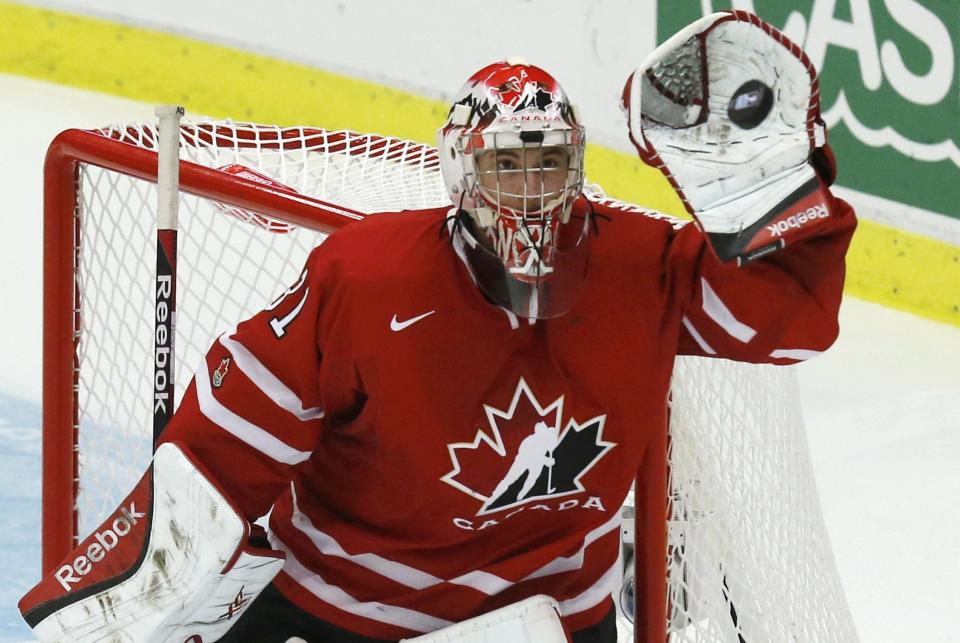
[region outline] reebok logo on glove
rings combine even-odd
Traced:
[[[121,538],[128,534],[139,519],[144,518],[147,514],[136,511],[134,502],[131,501],[127,507],[122,507],[118,515],[113,521],[110,528],[105,529],[94,534],[94,542],[90,543],[86,551],[86,555],[80,555],[70,564],[65,564],[58,569],[55,575],[61,586],[67,591],[71,590],[70,583],[79,583],[82,577],[91,572],[95,564],[105,558],[107,552],[115,548]]]
[[[780,237],[790,229],[799,229],[805,224],[812,221],[829,217],[829,212],[825,204],[821,203],[808,208],[797,214],[792,215],[779,221],[772,223],[765,227],[772,237]]]

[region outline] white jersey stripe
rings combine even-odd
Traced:
[[[776,349],[770,353],[770,357],[775,358],[782,359],[807,360],[822,354],[822,351],[811,350],[807,349]]]
[[[620,564],[619,559],[590,587],[577,596],[559,603],[562,616],[567,616],[590,609],[612,595],[617,590],[620,576]]]
[[[302,421],[320,419],[325,415],[321,408],[304,408],[302,400],[264,365],[244,346],[239,342],[230,337],[237,331],[235,326],[219,338],[220,343],[229,351],[236,365],[270,400]]]
[[[609,520],[587,534],[584,539],[583,546],[574,554],[568,557],[559,557],[527,576],[524,580],[532,579],[554,574],[581,569],[583,565],[585,550],[595,541],[613,531],[618,531],[623,519],[618,511],[614,513]]]
[[[336,539],[316,527],[307,515],[299,509],[295,488],[291,484],[292,494],[292,513],[291,524],[309,538],[311,542],[321,554],[343,559],[413,589],[422,590],[444,582],[467,587],[491,596],[506,590],[515,583],[489,572],[473,571],[452,579],[446,580],[402,563],[371,553],[351,554],[345,551]],[[621,516],[617,512],[607,522],[588,533],[581,548],[573,556],[557,558],[526,577],[525,580],[582,569],[585,549],[596,540],[618,528],[621,522]]]
[[[503,578],[491,573],[480,571],[473,571],[450,580],[449,583],[471,588],[488,595],[495,595],[516,584]]]
[[[701,277],[703,309],[707,316],[715,322],[729,334],[743,343],[747,343],[757,334],[755,330],[738,320],[722,301],[705,279]]]
[[[281,463],[292,465],[306,461],[310,456],[309,452],[296,450],[260,427],[237,415],[221,404],[213,395],[210,383],[210,377],[205,358],[195,374],[195,380],[199,409],[210,421],[255,449]]]
[[[339,609],[357,616],[422,633],[429,632],[451,626],[453,622],[442,619],[417,611],[373,601],[361,602],[340,588],[328,583],[317,574],[305,568],[296,558],[288,547],[273,533],[268,530],[268,537],[272,547],[285,552],[286,558],[283,569],[291,578],[307,591],[327,603]]]
[[[422,590],[446,582],[471,588],[489,595],[494,595],[515,584],[510,581],[490,573],[479,571],[473,571],[448,581],[399,562],[390,560],[372,553],[350,554],[330,535],[317,529],[308,516],[299,510],[295,488],[291,487],[293,508],[291,524],[306,535],[321,554],[341,558],[411,588]]]
[[[330,535],[317,529],[308,516],[299,510],[295,488],[291,484],[292,494],[292,525],[307,536],[321,554],[344,559],[406,586],[420,590],[428,588],[443,582],[440,578],[398,562],[392,561],[372,553],[350,554]]]
[[[715,355],[716,351],[706,342],[690,321],[688,317],[684,316],[682,322],[684,326],[696,342],[705,353],[709,355]]]
[[[287,546],[269,529],[268,537],[272,547],[285,552],[286,556],[284,571],[303,588],[324,601],[342,610],[362,617],[419,632],[428,632],[450,626],[452,622],[409,609],[387,605],[379,602],[359,602],[342,589],[326,582],[317,574],[305,568],[296,558]],[[560,602],[561,614],[568,616],[592,608],[608,597],[617,589],[620,562],[618,560],[593,584],[576,597]]]

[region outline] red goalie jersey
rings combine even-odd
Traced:
[[[571,631],[593,625],[608,612],[618,579],[620,510],[652,434],[665,430],[668,387],[676,354],[708,355],[752,362],[793,363],[825,350],[835,339],[844,273],[843,258],[854,227],[853,213],[844,202],[833,201],[834,225],[819,236],[741,268],[717,262],[696,226],[579,198],[573,216],[593,210],[596,224],[585,294],[567,315],[534,324],[488,302],[473,282],[444,209],[376,215],[335,233],[311,254],[301,278],[272,306],[220,337],[207,355],[163,438],[186,443],[251,520],[271,510],[269,539],[288,559],[275,584],[288,599],[327,622],[369,637],[395,639],[434,630],[540,592],[556,597]]]

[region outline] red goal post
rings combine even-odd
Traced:
[[[678,360],[672,392],[672,429],[649,450],[639,476],[635,523],[638,590],[637,641],[700,642],[745,640],[856,641],[856,635],[836,572],[820,511],[806,445],[793,370],[691,358]],[[149,124],[95,130],[67,130],[50,146],[45,167],[43,444],[43,570],[50,570],[118,503],[142,473],[152,451],[150,401],[151,312],[154,229],[152,192],[157,175],[156,130]],[[372,212],[440,206],[449,202],[440,178],[437,151],[429,146],[390,137],[298,127],[285,128],[226,122],[199,122],[180,125],[181,242],[176,394],[179,402],[192,368],[219,331],[264,306],[296,276],[309,249],[330,232]],[[643,209],[622,204],[642,216]]]

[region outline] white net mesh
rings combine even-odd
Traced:
[[[154,184],[86,165],[81,172],[83,222],[79,277],[82,294],[79,387],[79,532],[85,534],[97,526],[131,489],[131,473],[144,470],[152,453],[151,440],[154,311],[155,229],[151,218],[156,197]],[[221,331],[259,309],[283,290],[281,284],[294,282],[311,248],[323,237],[300,227],[283,234],[272,233],[250,234],[254,226],[220,214],[212,202],[190,196],[180,197],[178,300],[175,349],[177,403],[207,348]],[[130,203],[140,202],[144,211],[132,212]]]
[[[670,641],[725,643],[784,641],[855,641],[856,637],[835,572],[810,470],[795,383],[790,369],[735,364],[721,360],[681,358],[675,374],[671,447],[671,518]],[[78,399],[79,403],[79,533],[85,536],[115,508],[147,466],[151,454],[156,184],[81,164],[77,214],[81,240],[76,273],[80,304]],[[181,126],[181,158],[284,190],[292,190],[365,213],[437,206],[448,202],[433,148],[405,141],[340,132],[202,122]],[[261,308],[295,280],[310,249],[324,238],[322,234],[233,206],[181,194],[174,384],[178,402],[203,354],[218,334]],[[105,129],[101,135],[153,150],[157,137],[153,126]]]
[[[670,643],[735,643],[769,641],[849,642],[858,640],[836,572],[818,500],[804,430],[794,371],[790,368],[740,364],[723,360],[682,358],[675,369],[671,403],[669,545],[673,554],[669,579]]]

